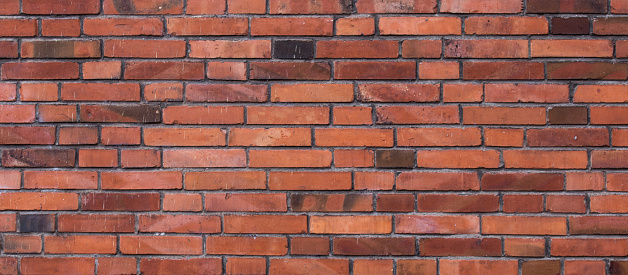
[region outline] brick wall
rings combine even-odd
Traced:
[[[0,0],[0,144],[2,166],[0,170],[0,274],[220,274],[610,274],[628,274],[628,126],[628,39],[628,0]]]

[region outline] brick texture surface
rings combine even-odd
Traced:
[[[523,274],[628,274],[628,33],[628,0],[0,0],[0,274]]]

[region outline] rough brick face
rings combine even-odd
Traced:
[[[626,274],[628,269],[628,193],[628,38],[628,0],[53,0],[0,0],[0,241],[0,274],[482,274]]]

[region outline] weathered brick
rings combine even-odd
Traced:
[[[74,40],[70,41],[66,40],[48,40],[44,41],[23,41],[20,55],[24,58],[101,58],[101,47],[100,41],[94,40]]]
[[[104,0],[104,14],[177,14],[181,14],[184,0],[128,0],[124,1],[112,0]]]
[[[274,55],[275,58],[284,59],[310,59],[314,58],[314,41],[310,40],[279,40],[275,41],[273,49]]]

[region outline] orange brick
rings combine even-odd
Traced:
[[[247,80],[247,68],[246,63],[242,62],[208,62],[207,69],[207,76],[209,79],[222,80],[226,80],[243,81]]]
[[[375,31],[375,23],[374,18],[370,17],[347,17],[343,18],[336,19],[336,35],[373,35]]]

